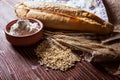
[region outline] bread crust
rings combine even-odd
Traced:
[[[108,34],[112,32],[114,27],[113,26],[111,23],[105,21],[93,14],[83,10],[79,9],[66,6],[58,4],[51,3],[45,2],[35,3],[37,2],[23,2],[18,4],[17,4],[15,8],[15,11],[18,17],[21,18],[26,18],[24,17],[30,18],[34,18],[38,19],[42,21],[46,28],[49,28],[61,30],[70,30],[84,32],[100,34]]]

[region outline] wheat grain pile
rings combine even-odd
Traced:
[[[41,64],[39,65],[44,65],[49,68],[53,69],[57,70],[55,69],[59,70],[64,71],[70,68],[76,64],[74,63],[81,60],[75,55],[73,53],[71,50],[72,49],[69,49],[66,47],[56,43],[54,41],[48,40],[43,41],[40,45],[39,45],[35,51],[38,57],[40,57],[39,63]]]

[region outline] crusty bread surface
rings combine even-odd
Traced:
[[[26,2],[22,2],[17,4],[15,8],[15,11],[18,17],[21,18],[35,18],[43,22],[44,26],[47,28],[55,29],[60,30],[69,30],[83,32],[91,33],[102,34],[108,34],[112,32],[114,27],[113,26],[112,24],[103,20],[95,15],[91,13],[90,12],[75,8],[59,4],[57,4],[49,2],[34,2],[28,1]]]

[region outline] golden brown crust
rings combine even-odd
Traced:
[[[67,6],[63,5],[59,5],[54,3],[48,2],[41,2],[39,3],[35,2],[37,3],[33,2],[35,3],[31,2],[25,2],[22,4],[30,8],[42,10],[44,11],[45,10],[50,12],[57,13],[65,15],[69,15],[75,17],[87,17],[91,19],[93,19],[100,23],[103,23],[105,21],[101,19],[95,15],[86,11],[79,9]]]
[[[38,3],[32,2],[33,3],[29,2],[25,2],[21,3],[17,5],[15,10],[18,17],[22,18],[25,17],[32,18],[36,18],[42,21],[46,27],[55,29],[72,30],[77,30],[81,32],[90,32],[100,34],[107,34],[113,31],[113,27],[111,23],[106,22],[93,14],[86,11],[70,7],[62,5],[55,4],[51,3],[46,3],[42,2]]]

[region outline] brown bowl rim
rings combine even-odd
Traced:
[[[43,27],[43,24],[40,20],[32,18],[20,18],[22,19],[26,19],[30,20],[31,19],[35,21],[39,24],[40,27],[39,30],[31,34],[19,36],[17,35],[11,35],[6,29],[7,26],[12,22],[18,20],[18,19],[13,20],[9,22],[8,23],[6,26],[4,32],[5,30],[5,33],[11,36],[16,37],[20,37],[20,38],[24,37],[28,37],[36,34],[41,31],[42,31]]]

